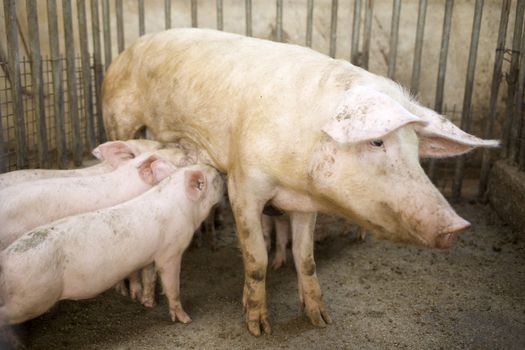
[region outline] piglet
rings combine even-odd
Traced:
[[[113,141],[107,142],[96,147],[92,152],[95,157],[103,162],[96,165],[84,168],[66,170],[48,169],[26,169],[13,171],[6,173],[0,175],[0,190],[15,185],[26,182],[44,179],[60,177],[73,177],[95,175],[106,173],[115,169],[121,161],[131,159],[142,153],[156,150],[165,147],[159,142],[148,140],[130,140],[126,141]]]
[[[154,171],[150,165],[159,158],[156,154],[163,154],[165,158],[171,152],[174,160],[185,159],[180,150],[165,150],[143,153],[138,157],[125,162],[114,171],[99,175],[77,177],[45,179],[23,183],[6,188],[0,191],[0,248],[2,250],[24,233],[36,227],[64,217],[111,206],[128,200],[144,192],[156,184],[159,178],[148,176]]]
[[[179,280],[182,254],[189,244],[194,232],[207,215],[211,207],[218,202],[223,192],[223,181],[215,169],[205,165],[196,165],[180,169],[146,193],[125,203],[97,211],[69,217],[35,229],[26,233],[0,254],[0,320],[8,324],[20,323],[44,313],[59,300],[68,299],[79,300],[93,297],[109,288],[132,272],[153,262],[158,270],[169,305],[169,310],[172,321],[191,322],[190,318],[182,308],[179,291]],[[159,159],[150,164],[151,171],[148,176],[153,178],[159,174],[165,175],[175,171],[174,165]]]

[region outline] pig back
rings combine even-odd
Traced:
[[[256,143],[258,147],[276,147],[276,153],[285,153],[290,140],[315,140],[320,134],[321,125],[329,118],[337,103],[336,97],[347,88],[349,83],[360,75],[360,70],[347,63],[335,60],[307,48],[202,29],[176,29],[143,37],[119,56],[110,67],[104,82],[103,93],[104,115],[106,126],[110,129],[130,122],[131,115],[140,126],[146,126],[155,139],[165,142],[173,142],[183,138],[191,140],[208,151],[216,168],[227,172],[230,163],[243,155],[236,153],[247,147],[242,143]]]

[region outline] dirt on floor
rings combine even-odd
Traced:
[[[227,217],[225,228],[220,231],[219,249],[213,253],[208,246],[189,249],[184,256],[181,281],[182,303],[194,321],[188,325],[170,322],[165,297],[157,294],[158,304],[154,309],[147,309],[111,290],[93,299],[82,301],[63,301],[44,315],[17,327],[27,347],[34,349],[193,349],[271,348],[332,349],[358,348],[363,349],[403,348],[428,349],[474,348],[479,349],[525,349],[525,233],[513,231],[501,222],[488,207],[470,203],[455,206],[459,213],[474,224],[451,249],[444,251],[427,249],[411,245],[379,241],[368,236],[364,242],[358,241],[353,234],[339,235],[345,225],[341,220],[323,216],[319,216],[317,230],[328,230],[333,234],[324,241],[316,244],[315,252],[319,279],[333,324],[323,329],[311,325],[299,306],[295,271],[289,250],[287,264],[277,271],[269,270],[267,282],[269,313],[274,333],[257,338],[249,334],[243,321],[241,302],[243,267],[234,232],[231,216]]]

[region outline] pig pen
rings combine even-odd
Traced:
[[[105,71],[114,57],[139,36],[173,27],[207,27],[306,46],[398,81],[429,106],[478,137],[502,139],[500,151],[475,152],[452,160],[422,161],[430,177],[455,205],[458,213],[473,223],[450,251],[440,251],[376,240],[370,236],[360,243],[354,233],[343,235],[345,223],[335,218],[320,216],[316,230],[330,233],[326,240],[316,244],[317,271],[328,309],[335,323],[324,329],[313,328],[298,305],[297,283],[290,252],[285,267],[268,273],[268,305],[274,334],[257,339],[250,336],[244,325],[241,303],[243,267],[230,214],[219,234],[219,249],[213,253],[208,247],[192,248],[184,255],[182,271],[182,299],[194,322],[188,325],[170,323],[165,297],[157,295],[158,307],[149,310],[110,290],[96,298],[83,301],[63,301],[46,314],[15,328],[29,348],[243,348],[259,346],[274,348],[525,348],[525,263],[523,226],[524,190],[520,183],[525,171],[525,135],[522,110],[525,81],[525,39],[523,23],[525,0],[445,1],[409,0],[378,1],[368,0],[341,1],[331,0],[131,1],[114,0],[69,1],[3,0],[0,22],[0,172],[33,167],[65,168],[85,165],[92,148],[105,141],[100,102],[100,87]],[[500,168],[510,169],[520,176],[502,177]]]

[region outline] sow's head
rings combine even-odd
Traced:
[[[355,87],[345,92],[340,104],[323,127],[319,141],[314,148],[309,168],[312,189],[326,204],[328,210],[348,218],[369,230],[377,237],[401,241],[413,241],[432,247],[446,248],[451,246],[457,234],[470,226],[469,222],[458,216],[425,174],[419,162],[419,157],[449,157],[467,152],[477,147],[496,147],[499,142],[482,140],[461,130],[445,118],[430,110],[418,105],[406,98],[405,104],[412,104],[418,115],[413,114],[388,95],[368,87]]]

